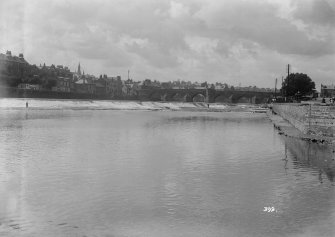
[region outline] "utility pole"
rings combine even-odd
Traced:
[[[208,102],[209,104],[209,96],[208,89],[208,85],[206,85],[206,103],[208,104],[208,108],[209,106]]]
[[[128,81],[129,79],[129,75],[130,71],[128,69]]]
[[[281,89],[282,96],[284,96],[283,85],[283,75],[282,78],[282,91]]]
[[[275,98],[276,100],[277,91],[276,86],[277,88],[277,77],[275,80]]]
[[[311,129],[311,113],[312,107],[311,109],[312,105],[310,102],[309,107],[309,126],[308,133],[310,133]]]
[[[290,68],[290,64],[288,64],[287,71],[288,72],[287,81],[286,96],[288,96],[289,86],[289,82]]]

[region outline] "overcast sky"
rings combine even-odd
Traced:
[[[56,0],[52,1],[42,0],[0,0],[0,49],[2,53],[10,49],[15,56],[22,52],[29,63],[38,65],[43,63],[69,66],[73,72],[80,62],[86,73],[95,75],[106,74],[110,76],[121,75],[125,80],[130,69],[130,77],[138,81],[147,78],[163,81],[180,79],[194,81],[223,82],[233,85],[268,87],[274,87],[275,77],[281,82],[281,77],[286,75],[286,65],[291,63],[293,72],[307,73],[316,83],[318,91],[321,83],[326,84],[334,83],[335,77],[335,0],[178,0],[87,0]]]

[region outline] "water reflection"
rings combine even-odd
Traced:
[[[300,139],[291,138],[285,137],[285,160],[287,160],[287,153],[286,149],[288,149],[292,155],[293,165],[293,169],[307,169],[318,172],[319,176],[319,179],[322,184],[324,175],[330,182],[334,182],[335,170],[335,155],[334,151],[332,147],[328,145],[304,141]]]
[[[329,160],[331,151],[298,141],[282,138],[273,130],[273,126],[264,115],[241,113],[213,113],[113,111],[38,111],[31,110],[26,120],[25,111],[2,114],[0,140],[0,172],[0,223],[0,236],[184,236],[297,236],[302,235],[317,236],[320,227],[325,236],[332,236],[333,228],[329,224],[334,222],[334,192],[328,184],[334,170]],[[267,206],[275,206],[279,213],[266,213],[262,210]]]

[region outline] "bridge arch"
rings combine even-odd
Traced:
[[[239,95],[233,95],[232,98],[232,102],[235,103],[252,103],[252,98],[250,96],[243,94]]]
[[[214,102],[221,103],[232,103],[232,95],[228,95],[220,94],[214,97]]]
[[[187,94],[183,93],[176,93],[171,97],[172,101],[179,101],[186,102],[187,100]]]
[[[166,100],[169,101],[173,101],[173,97],[178,93],[174,91],[170,92],[172,91],[168,91],[166,96]]]
[[[202,93],[196,93],[198,94],[194,94],[192,97],[192,102],[205,102],[206,100],[205,94],[204,96]]]
[[[250,100],[252,99],[244,96],[239,98],[238,97],[237,103],[251,103],[252,101]]]
[[[206,90],[200,89],[145,89],[139,93],[139,97],[146,100],[159,101],[185,101],[190,102],[197,101],[206,102]],[[267,92],[245,91],[239,91],[225,90],[227,91],[219,90],[214,90],[208,89],[208,98],[210,102],[233,103],[256,103],[256,104],[269,102],[267,100],[273,97],[273,93]]]
[[[259,98],[259,102],[257,103],[263,103],[261,104],[269,103],[269,102],[271,98],[272,97],[266,97],[262,98]]]
[[[149,99],[153,101],[161,101],[162,99],[162,93],[158,91],[152,91],[154,92],[149,95]]]
[[[166,101],[167,99],[167,93],[165,93],[160,96],[161,97],[161,101]]]

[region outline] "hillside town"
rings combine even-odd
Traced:
[[[80,63],[74,71],[71,71],[69,67],[61,65],[46,65],[45,63],[38,65],[32,65],[26,60],[21,52],[18,56],[12,55],[12,51],[8,51],[4,54],[0,52],[0,87],[16,88],[19,90],[48,92],[48,91],[64,93],[89,94],[112,99],[135,99],[140,90],[147,89],[204,89],[208,88],[218,90],[231,90],[246,91],[271,92],[275,89],[267,88],[259,88],[255,86],[250,86],[246,87],[229,85],[223,82],[210,83],[204,82],[195,82],[180,80],[176,80],[165,82],[150,79],[136,80],[129,77],[129,70],[127,79],[122,79],[121,76],[111,76],[104,74],[97,76],[86,74]]]

